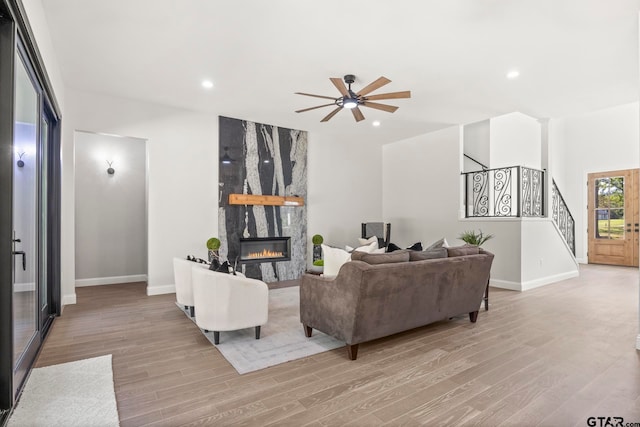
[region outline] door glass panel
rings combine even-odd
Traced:
[[[39,117],[38,104],[38,94],[19,55],[17,55],[16,69],[14,141],[13,187],[13,273],[14,365],[18,365],[21,357],[37,330],[36,322],[37,318],[36,284],[37,280],[36,264],[37,236],[36,222],[37,204],[38,150],[37,127]]]
[[[596,217],[595,219],[597,226],[595,232],[595,237],[602,239],[614,239],[619,240],[625,238],[625,231],[624,227],[625,213],[624,208],[625,204],[624,189],[624,177],[608,177],[595,180],[595,192],[596,208],[594,212]]]

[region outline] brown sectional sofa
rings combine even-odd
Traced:
[[[357,356],[358,344],[450,318],[468,312],[471,322],[475,322],[489,278],[494,254],[480,249],[473,255],[459,255],[476,250],[468,250],[464,249],[450,248],[448,257],[410,261],[411,255],[407,250],[384,254],[352,254],[352,260],[343,265],[335,278],[326,278],[308,274],[303,276],[300,287],[300,316],[306,336],[310,337],[314,328],[345,342],[350,359],[355,360]]]

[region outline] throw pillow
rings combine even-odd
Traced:
[[[214,258],[211,263],[209,267],[209,270],[216,271],[220,267],[220,263],[218,259],[216,258]]]
[[[377,245],[378,241],[378,238],[375,236],[373,236],[366,239],[364,238],[360,238],[358,239],[360,246],[363,246],[371,244],[372,242],[376,242]]]
[[[406,262],[410,259],[408,251],[396,251],[393,253],[376,253],[354,252],[351,259],[365,262],[369,264],[384,264]]]
[[[409,251],[410,257],[410,261],[417,261],[429,259],[446,258],[448,257],[448,252],[446,248],[438,248],[429,250],[421,251]]]
[[[215,271],[217,272],[229,274],[230,272],[230,266],[228,262],[226,261],[220,265]]]
[[[336,248],[322,244],[322,248],[324,261],[324,268],[323,273],[325,277],[336,277],[342,265],[347,262],[351,260],[351,254],[348,252],[340,248]]]
[[[464,246],[450,247],[446,248],[449,257],[479,254],[479,246],[465,244]]]
[[[393,252],[401,249],[400,247],[393,243],[389,243],[387,247],[387,252]]]
[[[449,247],[449,245],[445,238],[444,237],[436,241],[426,248],[425,250],[429,250],[444,247]]]
[[[375,250],[379,249],[377,240],[375,241],[370,243],[366,245],[361,246],[355,249],[354,248],[354,252],[358,251],[361,252],[371,253]]]
[[[411,246],[407,248],[408,250],[417,251],[421,251],[423,250],[421,242],[416,242],[418,243],[415,243]]]

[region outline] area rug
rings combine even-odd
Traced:
[[[21,397],[8,423],[8,427],[41,426],[97,426],[106,427],[119,426],[119,420],[114,389],[111,354],[99,357],[40,368],[33,369],[26,384]]]
[[[261,339],[255,340],[255,328],[224,332],[220,332],[220,342],[216,347],[239,374],[243,374],[344,346],[344,342],[339,341],[321,332],[314,330],[312,338],[307,338],[304,333],[299,314],[299,286],[269,290],[269,305],[268,324],[261,326]],[[204,334],[214,346],[213,331]],[[182,311],[189,317],[188,311]]]

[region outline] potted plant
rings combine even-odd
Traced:
[[[214,261],[219,263],[219,255],[218,251],[221,245],[220,239],[212,237],[206,241],[206,245],[208,252],[208,259],[210,263],[214,263]]]
[[[470,231],[466,231],[460,234],[459,239],[463,240],[465,243],[477,246],[480,246],[487,241],[494,237],[491,233],[486,235],[480,230],[476,233],[475,229]]]
[[[322,259],[322,250],[321,245],[323,242],[323,238],[321,235],[317,234],[312,237],[313,249],[313,257],[312,259],[315,266],[315,262]]]
[[[321,273],[323,272],[324,264],[324,260],[320,259],[318,260],[313,261],[313,264],[311,270],[316,272]]]

